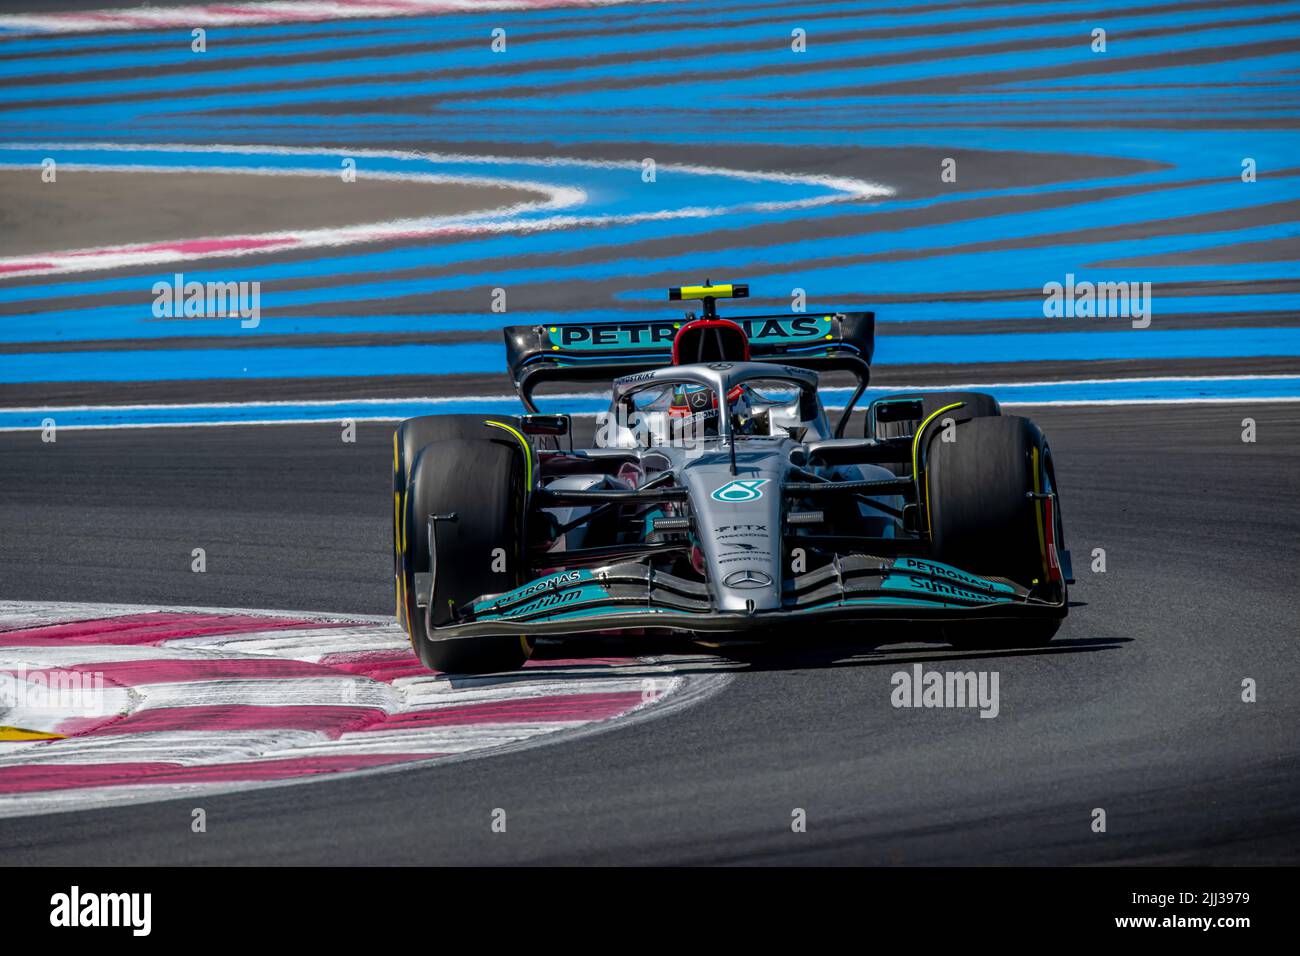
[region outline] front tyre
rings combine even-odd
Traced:
[[[976,417],[958,427],[953,441],[940,441],[939,431],[925,438],[928,448],[924,479],[934,558],[973,573],[1008,578],[1034,591],[1050,587],[1044,524],[1046,509],[1038,495],[1055,492],[1051,452],[1041,431],[1026,417]],[[1048,643],[1059,629],[1061,618],[975,621],[945,627],[946,636],[958,646],[1038,646]],[[1055,511],[1055,539],[1061,547],[1060,508]],[[1066,585],[1060,582],[1061,617],[1065,615]]]
[[[400,626],[409,631],[405,596],[403,590],[402,557],[400,551],[403,515],[410,475],[419,452],[426,446],[437,441],[491,437],[497,434],[486,421],[495,421],[519,428],[518,418],[513,416],[456,414],[422,416],[403,421],[395,431],[393,441],[393,549],[396,590],[396,616]]]
[[[436,627],[450,622],[453,610],[481,595],[508,591],[523,583],[526,462],[516,439],[504,434],[501,438],[454,439],[434,442],[420,451],[411,469],[400,544],[403,568],[407,629],[416,652],[424,666],[441,672],[482,673],[511,670],[522,666],[534,649],[531,641],[517,633],[430,641],[423,608],[416,605],[415,574],[436,571],[428,617]],[[429,516],[440,516],[435,522],[436,557],[429,550]]]

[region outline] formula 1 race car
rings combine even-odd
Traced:
[[[869,403],[863,437],[844,437],[854,406],[868,385],[875,319],[871,312],[830,312],[719,318],[715,300],[748,295],[746,285],[705,285],[670,290],[670,299],[702,301],[700,318],[506,327],[509,369],[527,414],[425,416],[404,421],[394,435],[394,544],[397,614],[423,664],[439,671],[484,672],[519,667],[539,636],[618,633],[800,638],[843,622],[865,637],[880,619],[934,622],[940,635],[956,644],[1036,645],[1050,641],[1066,614],[1069,574],[1051,449],[1030,419],[1004,415],[992,395],[942,391],[886,395]],[[591,447],[576,448],[572,415],[539,413],[533,394],[542,382],[612,382],[612,405],[597,421]],[[858,384],[833,425],[819,397],[819,372],[853,372]]]

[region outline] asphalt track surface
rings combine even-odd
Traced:
[[[734,668],[732,683],[694,707],[583,739],[449,766],[204,798],[210,832],[198,837],[188,829],[195,800],[0,821],[0,858],[9,864],[742,863],[1294,863],[1300,860],[1300,763],[1296,759],[1300,658],[1295,647],[1300,521],[1293,506],[1300,469],[1300,419],[1294,404],[1254,408],[1259,441],[1243,444],[1240,406],[1034,409],[1056,452],[1078,582],[1068,623],[1047,650],[958,653],[936,643],[828,645],[793,632],[785,645],[701,655],[683,668]],[[364,427],[355,446],[342,446],[334,429],[294,426],[68,433],[54,450],[21,433],[3,435],[0,567],[9,592],[35,599],[149,601],[383,613],[389,608],[386,426]],[[889,675],[917,662],[942,669],[997,670],[1002,710],[995,720],[964,711],[894,709]],[[197,541],[210,541],[208,574],[189,574],[188,553]],[[500,806],[510,814],[507,834],[492,834],[489,815]],[[1241,681],[1258,681],[1258,703],[1241,702]],[[793,808],[807,810],[807,833],[790,831]],[[1106,551],[1106,573],[1089,571],[1093,548]],[[1089,829],[1096,807],[1107,810],[1106,834]]]

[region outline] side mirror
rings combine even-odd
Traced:
[[[562,436],[568,434],[570,430],[570,416],[566,414],[529,414],[521,417],[521,425],[523,433],[530,435]]]
[[[904,421],[917,421],[923,418],[923,403],[919,400],[893,400],[877,402],[873,407],[876,422]]]

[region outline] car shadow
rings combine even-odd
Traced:
[[[931,647],[839,644],[797,648],[773,647],[717,648],[714,653],[741,666],[745,670],[759,671],[815,669],[833,667],[894,666],[902,664],[952,662],[1092,653],[1118,649],[1133,639],[1125,637],[1062,639],[1038,647],[1000,647],[993,645],[976,648],[960,648],[945,644]]]
[[[931,644],[910,634],[867,642],[830,639],[809,642],[805,638],[786,639],[704,645],[684,638],[581,639],[539,645],[531,666],[518,671],[484,675],[453,675],[452,684],[459,687],[607,678],[657,680],[676,676],[745,672],[805,670],[839,667],[897,666],[918,663],[958,662],[1093,653],[1119,649],[1134,639],[1126,637],[1057,638],[1045,646],[957,648],[937,639]],[[648,658],[657,662],[650,666],[635,666]]]

